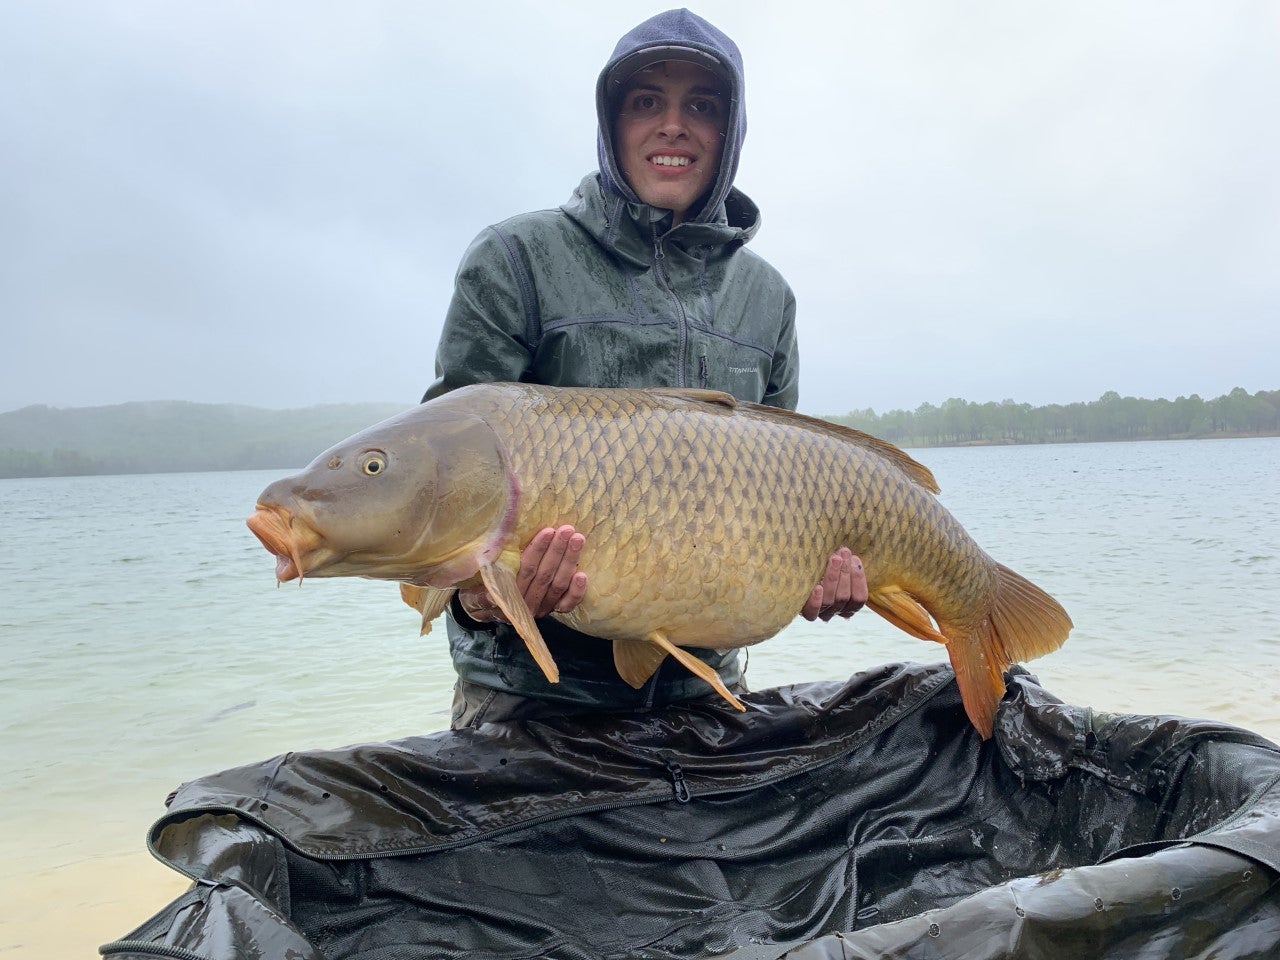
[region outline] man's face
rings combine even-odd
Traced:
[[[624,177],[637,196],[648,205],[674,211],[673,226],[682,222],[694,203],[713,185],[719,165],[727,117],[727,97],[717,76],[705,68],[685,61],[668,61],[652,65],[630,77],[621,100],[615,124],[615,152]]]

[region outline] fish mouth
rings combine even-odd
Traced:
[[[315,569],[316,563],[307,568],[306,558],[320,546],[321,540],[319,533],[289,510],[283,506],[258,503],[254,512],[246,521],[249,528],[266,549],[277,558],[276,577],[278,584],[296,579],[301,583],[308,569]]]

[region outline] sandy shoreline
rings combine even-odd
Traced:
[[[28,874],[0,877],[0,898],[7,906],[0,918],[0,956],[6,960],[56,960],[97,957],[100,944],[121,938],[189,887],[190,881],[154,860],[144,848],[135,853],[94,858]]]

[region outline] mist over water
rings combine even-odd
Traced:
[[[361,580],[314,580],[275,587],[272,560],[243,525],[257,494],[279,471],[0,481],[0,656],[0,746],[8,773],[0,789],[5,870],[10,876],[109,853],[138,850],[167,793],[183,780],[293,750],[392,738],[446,728],[453,677],[441,624],[425,638],[394,584]],[[914,450],[940,481],[943,501],[990,555],[1038,583],[1065,605],[1077,625],[1063,649],[1028,665],[1047,688],[1066,701],[1114,712],[1167,713],[1221,719],[1280,740],[1280,439]],[[811,625],[801,620],[750,652],[748,681],[755,688],[804,680],[839,679],[887,661],[945,659],[943,648],[911,638],[866,611],[847,621]]]

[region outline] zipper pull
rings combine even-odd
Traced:
[[[683,771],[679,764],[666,757],[664,763],[670,775],[674,797],[677,803],[688,803],[691,799],[691,794],[684,776]]]
[[[699,384],[701,389],[707,389],[709,377],[708,360],[706,354],[699,355]]]
[[[656,225],[653,226],[653,238],[655,253],[655,259],[660,262],[666,258],[662,247],[662,239],[659,233]]]

